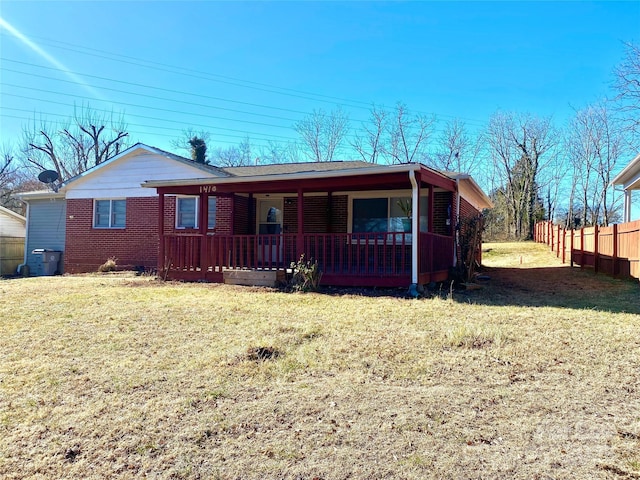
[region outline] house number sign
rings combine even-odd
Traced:
[[[203,185],[201,186],[200,187],[200,193],[209,193],[216,192],[216,186],[214,185]]]

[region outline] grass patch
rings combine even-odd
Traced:
[[[273,290],[210,284],[165,283],[131,274],[24,278],[0,281],[0,477],[5,478],[305,478],[406,478],[636,478],[640,461],[640,371],[640,321],[637,283],[620,281],[561,265],[545,247],[529,243],[491,245],[493,256],[485,255],[485,274],[491,277],[482,290],[453,292],[452,298],[405,299],[396,295],[347,293],[291,295]]]
[[[454,347],[473,348],[477,349],[482,348],[500,348],[506,340],[504,333],[500,330],[489,326],[477,326],[462,325],[450,328],[446,332],[446,336],[445,345],[449,347]]]

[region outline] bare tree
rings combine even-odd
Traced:
[[[335,155],[340,148],[345,138],[349,125],[348,115],[340,108],[327,113],[322,110],[315,110],[308,116],[298,122],[293,126],[301,137],[304,144],[308,148],[307,158],[312,161],[316,162],[333,161]]]
[[[11,151],[6,146],[0,158],[0,205],[6,207],[10,202],[11,195],[13,192],[15,171],[13,167],[14,163],[14,157]]]
[[[217,148],[213,150],[212,158],[211,160],[213,164],[222,167],[245,166],[254,165],[255,160],[251,143],[249,137],[247,137],[237,145],[225,148]]]
[[[60,183],[79,174],[117,154],[125,146],[128,135],[122,118],[114,119],[113,115],[99,115],[88,107],[83,107],[80,112],[76,111],[72,119],[64,123],[50,123],[42,120],[38,126],[35,122],[31,128],[27,127],[23,129],[22,149],[28,164],[33,168],[40,170],[53,169],[58,173]]]
[[[625,43],[626,49],[626,53],[624,58],[620,65],[614,71],[615,79],[614,86],[618,93],[616,97],[616,103],[619,111],[623,113],[624,120],[628,128],[636,134],[640,134],[640,47],[630,42]]]
[[[568,167],[566,157],[560,153],[559,149],[552,149],[549,153],[549,157],[546,163],[546,167],[539,172],[538,181],[539,189],[544,192],[544,204],[546,211],[547,219],[554,221],[556,217],[559,207],[560,199],[566,187],[566,176]]]
[[[575,187],[580,196],[581,225],[592,225],[597,224],[608,225],[619,208],[620,199],[609,186],[611,181],[612,174],[616,171],[623,153],[624,137],[624,131],[611,114],[607,103],[603,101],[587,107],[577,112],[570,125],[570,133],[566,148],[572,164],[575,177]],[[574,205],[570,205],[570,210],[574,210]]]
[[[21,214],[24,214],[24,206],[22,202],[15,197],[15,193],[24,191],[35,190],[41,188],[42,184],[36,180],[30,177],[24,168],[22,168],[16,157],[14,148],[10,144],[5,144],[0,149],[0,205]]]
[[[437,139],[433,156],[432,164],[437,168],[447,171],[451,171],[472,174],[476,169],[480,155],[480,142],[472,137],[468,131],[464,123],[457,119],[455,119],[446,123],[441,134]]]
[[[369,121],[361,123],[361,134],[356,134],[350,144],[363,160],[372,163],[402,163],[421,162],[425,160],[427,143],[432,133],[435,119],[420,115],[412,115],[404,104],[398,103],[392,111],[384,110],[375,106],[371,109]]]
[[[375,107],[375,104],[371,111],[369,123],[363,122],[362,127],[364,134],[360,135],[356,134],[350,144],[358,153],[364,161],[372,163],[378,163],[381,155],[384,153],[384,147],[385,133],[387,130],[387,121],[388,113],[384,110]]]
[[[422,161],[426,155],[426,144],[432,132],[435,119],[420,115],[411,115],[405,104],[399,103],[395,107],[393,119],[388,123],[388,138],[384,145],[383,151],[391,163],[408,163]]]
[[[300,153],[298,145],[294,142],[282,143],[272,141],[268,141],[267,146],[260,148],[258,159],[259,163],[270,164],[276,164],[298,162],[300,161]]]
[[[557,137],[549,119],[537,119],[529,115],[520,115],[498,112],[491,117],[487,130],[487,139],[494,164],[504,186],[503,191],[508,209],[507,216],[513,235],[518,239],[531,239],[539,195],[538,175],[545,166],[543,158],[557,143]]]

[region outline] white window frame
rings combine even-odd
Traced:
[[[187,195],[176,196],[175,213],[175,228],[178,230],[195,229],[199,229],[199,196]],[[179,221],[180,217],[179,211],[180,201],[182,199],[193,199],[195,203],[195,210],[194,215],[195,215],[193,227],[189,226],[183,226],[179,225]]]
[[[126,217],[127,205],[126,198],[93,198],[93,207],[92,224],[94,229],[126,229]],[[97,208],[98,202],[109,202],[109,222],[108,226],[96,225],[96,218]],[[113,201],[123,201],[125,206],[124,217],[124,225],[113,225]]]
[[[207,198],[208,204],[208,208],[207,229],[210,230],[214,230],[216,226],[217,222],[217,212],[218,200],[216,196],[208,196]],[[214,203],[213,216],[213,225],[211,225],[209,221],[211,217],[212,211],[210,203],[213,198]]]

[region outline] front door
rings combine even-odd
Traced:
[[[263,199],[257,199],[257,231],[259,236],[258,243],[258,261],[264,265],[275,263],[281,263],[283,258],[283,241],[282,237],[283,213],[283,198],[265,198]]]

